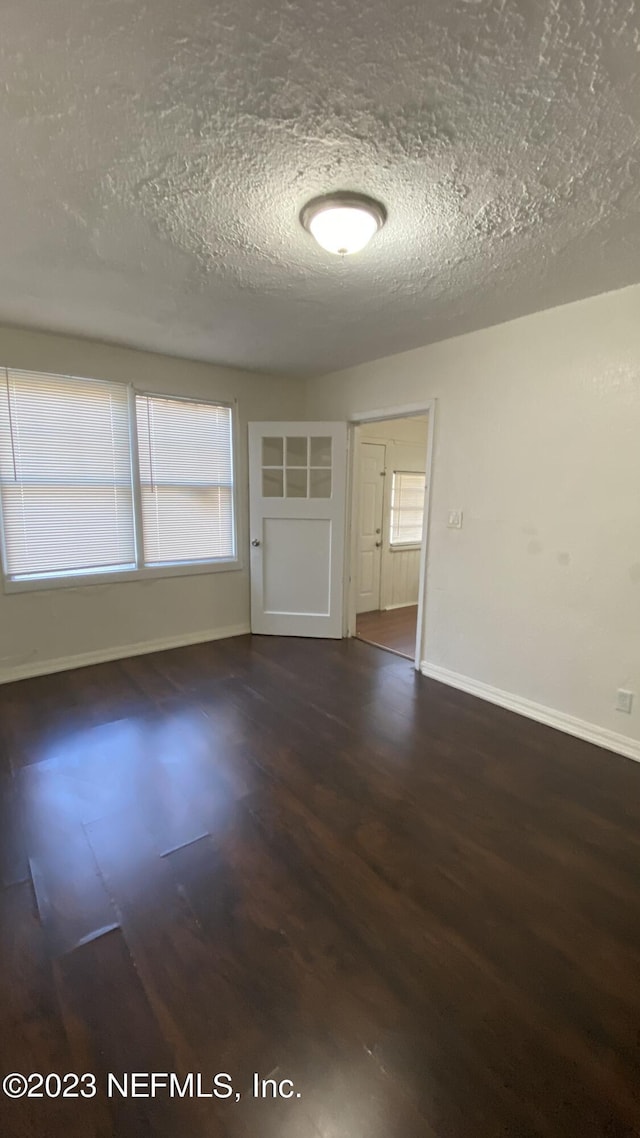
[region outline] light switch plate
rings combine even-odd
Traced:
[[[633,702],[633,693],[630,691],[618,688],[616,698],[616,710],[627,713],[631,713]]]
[[[455,528],[459,529],[462,528],[462,521],[463,515],[462,510],[450,510],[448,516],[448,528]]]

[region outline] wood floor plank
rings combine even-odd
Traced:
[[[584,878],[581,898],[579,877],[570,870],[568,886],[585,911],[567,924],[565,904],[549,904],[548,890],[537,890],[528,873],[520,873],[513,857],[527,858],[526,835],[516,822],[511,828],[474,827],[475,816],[457,800],[457,817],[442,824],[439,810],[427,826],[412,802],[398,798],[396,782],[388,772],[368,770],[366,777],[359,762],[353,763],[347,748],[334,754],[292,732],[288,721],[274,709],[244,695],[248,715],[244,733],[248,751],[273,778],[281,780],[329,827],[340,834],[382,878],[431,911],[439,906],[448,921],[465,932],[469,917],[468,893],[483,892],[487,909],[495,913],[486,951],[500,950],[502,928],[504,967],[520,968],[519,954],[529,954],[532,935],[537,941],[536,970],[525,973],[531,984],[542,983],[539,974],[545,951],[561,950],[573,933],[588,939],[593,951],[578,963],[580,972],[588,971],[596,982],[598,963],[618,957],[618,968],[606,976],[621,983],[609,985],[615,1005],[616,992],[634,993],[637,1001],[640,960],[636,952],[624,951],[593,918],[604,899],[592,872]],[[517,886],[518,896],[544,908],[545,916],[525,932],[518,952],[514,938],[516,931],[501,901],[509,877]],[[619,896],[625,912],[634,895],[631,882]],[[450,808],[452,804],[440,795],[437,803]],[[421,873],[420,866],[429,864],[429,874]],[[632,1023],[633,1007],[627,1005],[628,1018]],[[529,851],[528,864],[533,862],[536,851]],[[556,877],[557,884],[564,879],[564,872]]]
[[[250,990],[249,1005],[256,1009],[262,1040],[256,1059],[263,1073],[273,1067],[298,1087],[302,1102],[271,1104],[265,1119],[263,1102],[249,1102],[245,1115],[261,1127],[297,1118],[299,1124],[324,1134],[339,1130],[357,1102],[362,1127],[367,1112],[376,1111],[375,1087],[404,1133],[432,1134],[426,1120],[372,1057],[377,1043],[406,1023],[406,1012],[382,978],[358,956],[356,943],[306,888],[304,865],[292,869],[273,854],[250,813],[241,804],[233,828],[185,848],[169,858],[171,870],[197,916],[223,972],[240,992]],[[369,1085],[365,1108],[344,1084],[346,1070],[355,1081],[356,1066],[360,1080]]]
[[[83,1103],[72,1120],[60,1103],[17,1104],[1,1130],[11,1138],[193,1134],[197,1138],[322,1138],[363,1133],[379,1138],[637,1138],[640,1132],[637,1066],[640,1013],[640,769],[637,765],[416,674],[409,661],[364,643],[244,636],[13,684],[0,689],[4,890],[0,989],[9,1027],[1,1042],[6,1069],[53,1069],[203,1071],[229,1070],[241,1091],[240,1102],[142,1100]],[[301,1099],[253,1099],[253,1073],[293,1080]]]
[[[536,1005],[522,992],[514,991],[507,977],[488,963],[478,943],[466,939],[434,913],[421,911],[403,893],[381,884],[358,857],[331,841],[309,811],[283,788],[277,796],[257,798],[249,807],[280,853],[291,865],[303,861],[312,867],[317,889],[361,941],[366,954],[408,1002],[413,1001],[429,1026],[429,1035],[420,1036],[422,1057],[428,1057],[430,1069],[448,1053],[447,1071],[457,1070],[456,1082],[474,1085],[479,1102],[490,1084],[494,1093],[505,1097],[500,1109],[514,1112],[512,1123],[520,1134],[539,1124],[537,1101],[543,1087],[552,1088],[563,1109],[563,1133],[599,1135],[609,1119],[609,1092],[619,1098],[627,1117],[634,1118],[637,1107],[629,1071],[609,1054],[612,1063],[590,1064],[589,1040],[574,1031],[570,1018],[563,1022],[563,1044],[554,1015],[546,1024],[542,1013],[536,1021]],[[532,1058],[547,1038],[556,1040],[555,1069],[542,1050],[540,1074],[532,1065]],[[599,1118],[590,1078],[597,1070],[605,1104]],[[455,992],[465,990],[467,1003],[456,1007]],[[380,923],[380,896],[390,924]],[[581,1061],[586,1067],[576,1079],[575,1068]],[[497,1054],[493,1051],[497,1034],[502,1040]],[[485,1134],[476,1119],[474,1133]],[[479,1054],[484,1058],[481,1069],[476,1065]],[[441,1083],[446,1081],[445,1071],[439,1071]],[[475,1047],[470,1050],[466,1041],[473,1039]],[[429,1053],[436,1039],[436,1053]],[[478,924],[485,923],[476,911]]]
[[[71,1050],[60,1012],[52,965],[37,914],[30,882],[0,891],[0,1007],[2,1011],[2,1031],[0,1035],[0,1077],[15,1072],[25,1075],[36,1073],[62,1076],[75,1070],[76,1057]],[[83,1110],[84,1102],[75,1099],[26,1097],[12,1100],[5,1095],[0,1100],[1,1132],[9,1138],[30,1138],[45,1134],[67,1135],[71,1138],[113,1138],[101,1101],[93,1104],[90,1110]]]
[[[82,809],[84,804],[66,767],[54,761],[27,765],[20,773],[19,781],[26,847],[39,916],[51,955],[59,955],[116,924],[116,917],[82,826]]]
[[[359,614],[356,621],[356,635],[359,639],[411,659],[415,658],[416,646],[418,604],[385,611],[380,610]]]
[[[207,1134],[215,1138],[221,1133],[211,1119],[207,1129],[194,1101],[161,1094],[156,1096],[122,1097],[118,1092],[107,1098],[107,1075],[114,1074],[122,1084],[122,1075],[133,1073],[170,1072],[176,1069],[174,1057],[149,1004],[119,928],[60,958],[54,967],[63,1016],[76,1066],[95,1073],[99,1090],[97,1100],[101,1110],[106,1104],[114,1138],[135,1138],[144,1133],[162,1138],[179,1138],[186,1133],[202,1138]],[[94,1104],[92,1099],[81,1113],[84,1118],[92,1118]]]
[[[170,1052],[169,1068],[148,1068],[174,1071],[183,1082],[191,1071],[209,1080],[217,1071],[228,1072],[240,1094],[249,1090],[253,1069],[270,1070],[273,1066],[273,1041],[270,1021],[264,1022],[251,1002],[251,982],[239,969],[229,970],[215,953],[170,866],[174,857],[185,855],[200,842],[182,846],[176,853],[160,857],[154,837],[137,811],[95,822],[86,829],[120,918],[122,934],[158,1029]],[[245,1138],[244,1113],[234,1100],[193,1102],[194,1116],[206,1135]],[[232,827],[234,818],[227,818],[227,826]]]
[[[29,867],[26,843],[22,801],[16,781],[11,773],[0,774],[0,880],[3,886],[16,885],[29,879]]]

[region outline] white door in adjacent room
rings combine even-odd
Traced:
[[[343,591],[346,482],[347,427],[345,422],[258,422],[249,424],[251,598],[251,626],[254,633],[261,634],[337,638],[343,636]]]
[[[386,449],[384,444],[361,443],[359,450],[358,522],[356,610],[358,614],[378,610],[380,606],[382,536],[385,461]]]

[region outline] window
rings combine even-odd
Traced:
[[[121,385],[25,372],[5,371],[0,387],[0,484],[6,574],[13,579],[131,569],[136,566],[128,402],[127,388]]]
[[[426,478],[425,474],[394,470],[392,480],[390,523],[390,542],[391,546],[420,544],[422,540]]]
[[[171,398],[138,395],[136,401],[143,535],[146,565],[157,565],[233,558],[235,554],[232,463],[232,425],[230,408]]]
[[[72,584],[77,577],[115,573],[135,575],[192,567],[229,567],[236,559],[233,472],[232,413],[229,407],[177,398],[136,395],[124,384],[4,369],[0,374],[0,504],[2,551],[7,584],[35,587],[41,580]],[[133,429],[132,412],[135,407],[137,431]]]

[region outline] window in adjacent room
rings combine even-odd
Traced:
[[[419,545],[422,540],[426,475],[421,473],[394,470],[392,478],[390,522],[390,546],[411,545]]]

